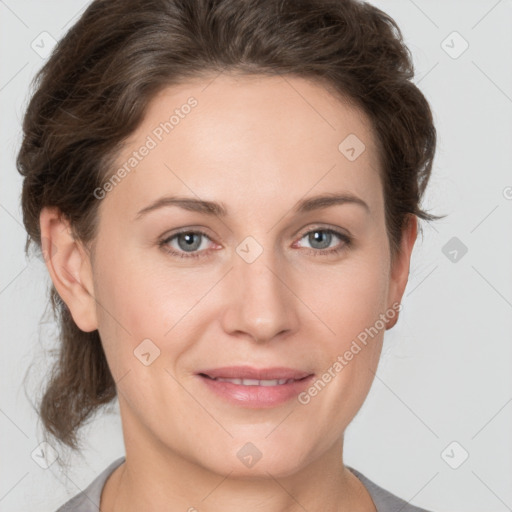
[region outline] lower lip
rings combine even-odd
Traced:
[[[261,386],[257,385],[249,386],[231,383],[232,382],[219,381],[199,375],[199,377],[212,392],[225,399],[229,402],[236,405],[249,408],[268,408],[277,406],[286,402],[295,397],[309,385],[314,376],[314,374],[303,379],[280,385],[272,386]]]

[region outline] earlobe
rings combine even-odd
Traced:
[[[80,241],[74,238],[68,221],[62,213],[56,208],[44,207],[40,215],[40,223],[42,250],[46,265],[53,283],[60,297],[67,305],[76,324],[82,331],[89,332],[97,329],[96,303],[94,294],[91,264],[89,254]]]
[[[388,308],[392,308],[394,304],[400,304],[408,281],[410,265],[410,261],[413,249],[417,236],[417,217],[414,215],[410,215],[402,233],[402,239],[399,252],[396,256],[394,263],[391,269],[388,303]],[[392,328],[396,324],[399,314],[398,312],[392,319],[388,320],[386,327],[387,330]]]

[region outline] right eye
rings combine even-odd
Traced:
[[[172,255],[177,257],[186,258],[193,258],[206,256],[208,255],[207,244],[203,243],[205,240],[210,240],[206,233],[199,231],[192,231],[182,231],[171,235],[162,240],[159,244],[162,248]]]

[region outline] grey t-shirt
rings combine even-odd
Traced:
[[[101,494],[104,484],[111,473],[126,460],[124,456],[119,458],[112,463],[98,476],[94,479],[86,489],[71,499],[59,508],[56,512],[99,512],[99,507]],[[431,512],[425,509],[416,507],[380,487],[351,466],[346,466],[363,484],[372,498],[378,512]]]

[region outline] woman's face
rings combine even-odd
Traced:
[[[331,96],[321,85],[297,78],[223,76],[166,89],[151,102],[144,119],[117,160],[117,178],[97,192],[100,219],[91,273],[94,315],[118,392],[125,438],[139,453],[171,452],[191,462],[221,474],[287,476],[341,448],[344,431],[361,406],[371,385],[381,352],[383,333],[397,321],[398,307],[407,279],[409,260],[416,233],[415,223],[404,236],[403,253],[392,268],[384,214],[384,201],[376,143],[369,121],[357,110]],[[215,382],[201,372],[227,378],[237,376],[220,368],[241,366],[259,369],[287,368],[293,372],[259,375],[266,380],[296,376],[292,384]],[[346,196],[346,201],[310,201],[325,196]]]

